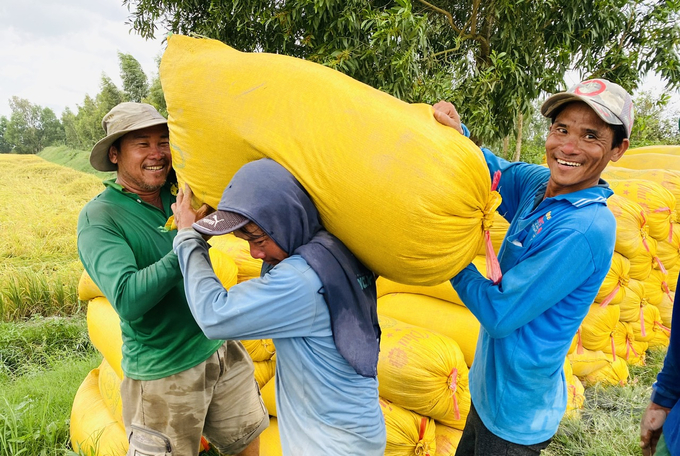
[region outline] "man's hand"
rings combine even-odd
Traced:
[[[667,413],[671,410],[660,406],[652,402],[650,402],[641,419],[640,444],[643,456],[650,456],[655,453],[657,444],[662,432],[662,427],[666,419]]]
[[[194,210],[191,205],[192,196],[192,192],[188,184],[185,184],[184,192],[180,187],[176,198],[176,202],[171,205],[173,211],[175,223],[178,230],[185,228],[189,228],[197,219],[197,211]]]
[[[440,101],[433,105],[434,111],[433,115],[436,120],[442,124],[453,128],[462,134],[463,134],[460,117],[452,103],[444,101]]]

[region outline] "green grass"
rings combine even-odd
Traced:
[[[109,179],[115,176],[116,172],[101,172],[94,169],[89,162],[90,151],[84,151],[71,149],[66,146],[52,146],[44,149],[37,155],[47,161],[57,164],[79,171],[86,173],[93,174],[102,179]]]
[[[641,416],[647,405],[651,394],[651,387],[662,365],[666,350],[657,348],[647,351],[647,366],[630,366],[630,380],[625,387],[596,385],[585,389],[586,400],[579,417],[563,419],[558,431],[550,445],[541,455],[548,456],[637,456],[641,454],[639,446],[639,428]]]
[[[42,456],[65,455],[70,450],[69,435],[70,411],[76,391],[89,371],[100,363],[101,355],[89,344],[85,318],[79,316],[70,318],[36,318],[28,322],[0,324],[0,455],[5,456]]]

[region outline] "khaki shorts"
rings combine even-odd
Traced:
[[[201,435],[205,436],[221,453],[236,454],[246,448],[269,425],[269,418],[254,377],[254,369],[252,361],[241,343],[237,341],[227,341],[206,361],[192,368],[174,375],[157,380],[143,381],[125,378],[121,385],[121,396],[123,407],[123,418],[130,445],[128,456],[166,455],[187,456],[198,455]]]

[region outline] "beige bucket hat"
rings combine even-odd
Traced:
[[[91,152],[90,159],[90,163],[96,170],[103,171],[116,171],[118,166],[109,160],[108,154],[110,146],[118,139],[128,133],[134,131],[157,125],[167,124],[167,120],[151,105],[143,103],[131,102],[125,102],[117,105],[113,108],[103,117],[102,126],[106,132],[106,136],[95,144]]]

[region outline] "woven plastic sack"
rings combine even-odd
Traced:
[[[250,254],[249,245],[247,241],[238,238],[231,233],[220,236],[215,236],[209,239],[209,243],[213,248],[218,250],[229,256],[235,262],[237,269],[237,284],[255,277],[259,277],[262,265],[262,260],[253,258]]]
[[[188,182],[194,192],[197,204],[204,202],[215,208],[232,175],[244,164],[268,156],[289,170],[308,191],[327,230],[337,236],[368,268],[389,279],[410,284],[435,285],[451,278],[471,261],[482,244],[484,228],[490,226],[501,195],[491,191],[491,178],[479,147],[453,129],[440,124],[433,118],[431,105],[407,103],[317,63],[282,55],[240,52],[216,40],[171,35],[161,62],[160,75],[167,104],[173,165],[181,185]]]
[[[640,281],[631,278],[628,284],[624,288],[624,298],[619,305],[620,312],[619,319],[620,321],[629,322],[640,321],[640,307],[647,304],[647,303],[644,293],[644,284]]]
[[[658,183],[671,192],[676,197],[676,211],[680,213],[680,171],[676,171],[665,169],[639,170],[628,169],[619,167],[606,167],[602,174],[602,178],[608,181],[612,179],[624,180],[629,179],[637,179],[646,180]],[[627,156],[631,150],[626,151]]]
[[[261,339],[257,340],[242,340],[241,342],[249,354],[252,360],[256,362],[269,360],[276,352],[275,346],[272,339]]]
[[[597,357],[603,357],[607,361],[606,365],[588,374],[583,377],[579,377],[586,386],[594,385],[598,383],[603,383],[616,386],[618,385],[623,386],[627,383],[629,376],[629,369],[625,359],[618,357],[614,358],[611,354],[606,354],[603,352],[595,352]],[[572,360],[572,367],[576,373],[576,364]]]
[[[602,306],[619,304],[623,300],[624,294],[623,286],[627,284],[630,278],[629,274],[630,270],[630,261],[621,254],[614,252],[611,265],[595,298],[595,302]]]
[[[462,435],[463,431],[443,424],[435,421],[436,451],[436,456],[455,456],[456,451]]]
[[[453,287],[450,280],[437,285],[431,286],[407,285],[392,281],[383,277],[379,277],[376,281],[377,295],[378,298],[391,294],[399,293],[419,295],[431,297],[461,306],[465,306]]]
[[[657,154],[680,155],[680,146],[676,145],[649,145],[651,146],[646,146],[634,148],[631,148],[626,151],[626,155],[633,155],[654,153]]]
[[[280,441],[280,437],[277,419],[276,417],[270,417],[269,426],[261,433],[259,438],[260,442],[259,445],[260,449],[259,456],[283,456]]]
[[[576,352],[570,353],[567,357],[571,367],[572,373],[580,378],[583,378],[590,374],[611,364],[611,360],[601,351],[593,351],[583,348]]]
[[[637,170],[667,170],[680,171],[680,156],[662,153],[654,153],[634,154],[628,155],[627,153],[616,162],[610,162],[608,166],[615,167],[619,167]]]
[[[564,369],[565,377],[567,388],[567,406],[565,414],[567,416],[578,416],[578,412],[582,409],[585,401],[585,395],[584,386],[576,375],[574,375],[571,363],[568,358],[565,358]]]
[[[96,297],[103,297],[104,295],[85,270],[83,270],[77,287],[78,299],[86,302]]]
[[[225,289],[228,289],[237,283],[238,268],[232,257],[227,253],[216,248],[212,248],[208,250],[210,259],[215,274],[218,278]]]
[[[270,360],[258,361],[254,361],[254,375],[255,379],[260,387],[261,388],[266,384],[274,377],[275,373],[275,359],[268,359]]]
[[[489,230],[490,239],[495,252],[498,253],[500,249],[502,243],[509,228],[509,222],[503,218],[497,211],[493,218],[493,223]],[[483,245],[476,254],[480,255],[485,256],[487,251]]]
[[[675,198],[671,192],[659,184],[651,181],[631,179],[621,180],[615,180],[613,179],[608,181],[613,191],[618,195],[623,196],[637,203],[645,210],[650,236],[658,240],[669,240],[672,236],[672,224],[677,223],[676,202]],[[646,155],[640,155],[641,158]]]
[[[657,255],[661,263],[667,271],[674,268],[680,263],[680,225],[675,222],[672,226],[672,235],[670,240],[662,240],[657,243]]]
[[[436,449],[435,421],[431,419],[408,410],[381,397],[380,403],[385,421],[387,438],[384,456],[436,456]]]
[[[675,292],[671,292],[670,295],[663,294],[660,302],[655,304],[651,303],[659,309],[660,314],[662,323],[665,327],[670,328],[672,327],[672,314]]]
[[[74,451],[79,454],[92,454],[112,456],[125,456],[129,445],[123,425],[115,419],[104,403],[99,390],[99,368],[94,368],[85,378],[76,393],[70,414],[70,439]]]
[[[616,236],[615,251],[628,258],[632,258],[639,255],[649,255],[651,264],[651,257],[653,256],[648,243],[649,231],[644,210],[640,205],[628,198],[615,194],[608,199],[607,204],[616,219]]]
[[[652,270],[648,278],[643,281],[645,289],[645,295],[649,303],[659,306],[664,298],[664,296],[668,297],[671,292],[667,280],[668,274],[658,270]]]
[[[99,391],[105,406],[109,412],[119,423],[123,424],[122,409],[122,401],[120,392],[120,388],[122,380],[104,358],[99,367],[99,372],[98,385]]]
[[[260,393],[264,404],[267,409],[270,416],[277,416],[276,401],[276,387],[275,389],[276,378],[274,374],[264,385],[259,388],[261,389]]]
[[[379,392],[381,397],[419,414],[433,418],[445,424],[462,430],[471,405],[468,384],[468,369],[463,355],[457,343],[448,337],[427,329],[410,325],[385,316],[379,315],[382,332],[378,370]]]
[[[104,357],[117,374],[119,378],[123,378],[123,374],[121,366],[122,354],[122,336],[119,317],[107,299],[103,297],[98,297],[89,301],[87,312],[87,318],[88,334],[93,345]]]
[[[433,297],[409,293],[391,293],[378,298],[378,311],[379,315],[392,318],[415,326],[428,329],[448,337],[456,341],[464,356],[466,365],[470,367],[473,361],[480,327],[479,321],[466,307]]]
[[[611,353],[611,335],[619,321],[620,311],[619,307],[615,305],[611,305],[603,307],[598,304],[593,304],[581,325],[581,338],[583,347],[590,350],[597,351],[599,350],[607,352],[608,347]]]
[[[670,292],[676,292],[676,289],[679,278],[680,272],[680,262],[676,266],[668,270],[668,275],[666,279]]]
[[[640,318],[636,321],[628,322],[630,325],[634,335],[634,340],[642,342],[650,342],[654,337],[656,331],[662,331],[661,327],[656,323],[661,323],[661,318],[659,310],[656,306],[646,304],[640,306]]]
[[[635,340],[635,336],[631,324],[624,322],[618,322],[611,336],[611,345],[603,349],[604,352],[610,354],[614,353],[616,357],[624,359],[629,365],[644,365],[645,361],[645,353],[648,347],[648,342]]]
[[[670,341],[670,331],[654,331],[654,337],[649,341],[649,345],[648,349],[659,347],[663,347],[668,348]]]

